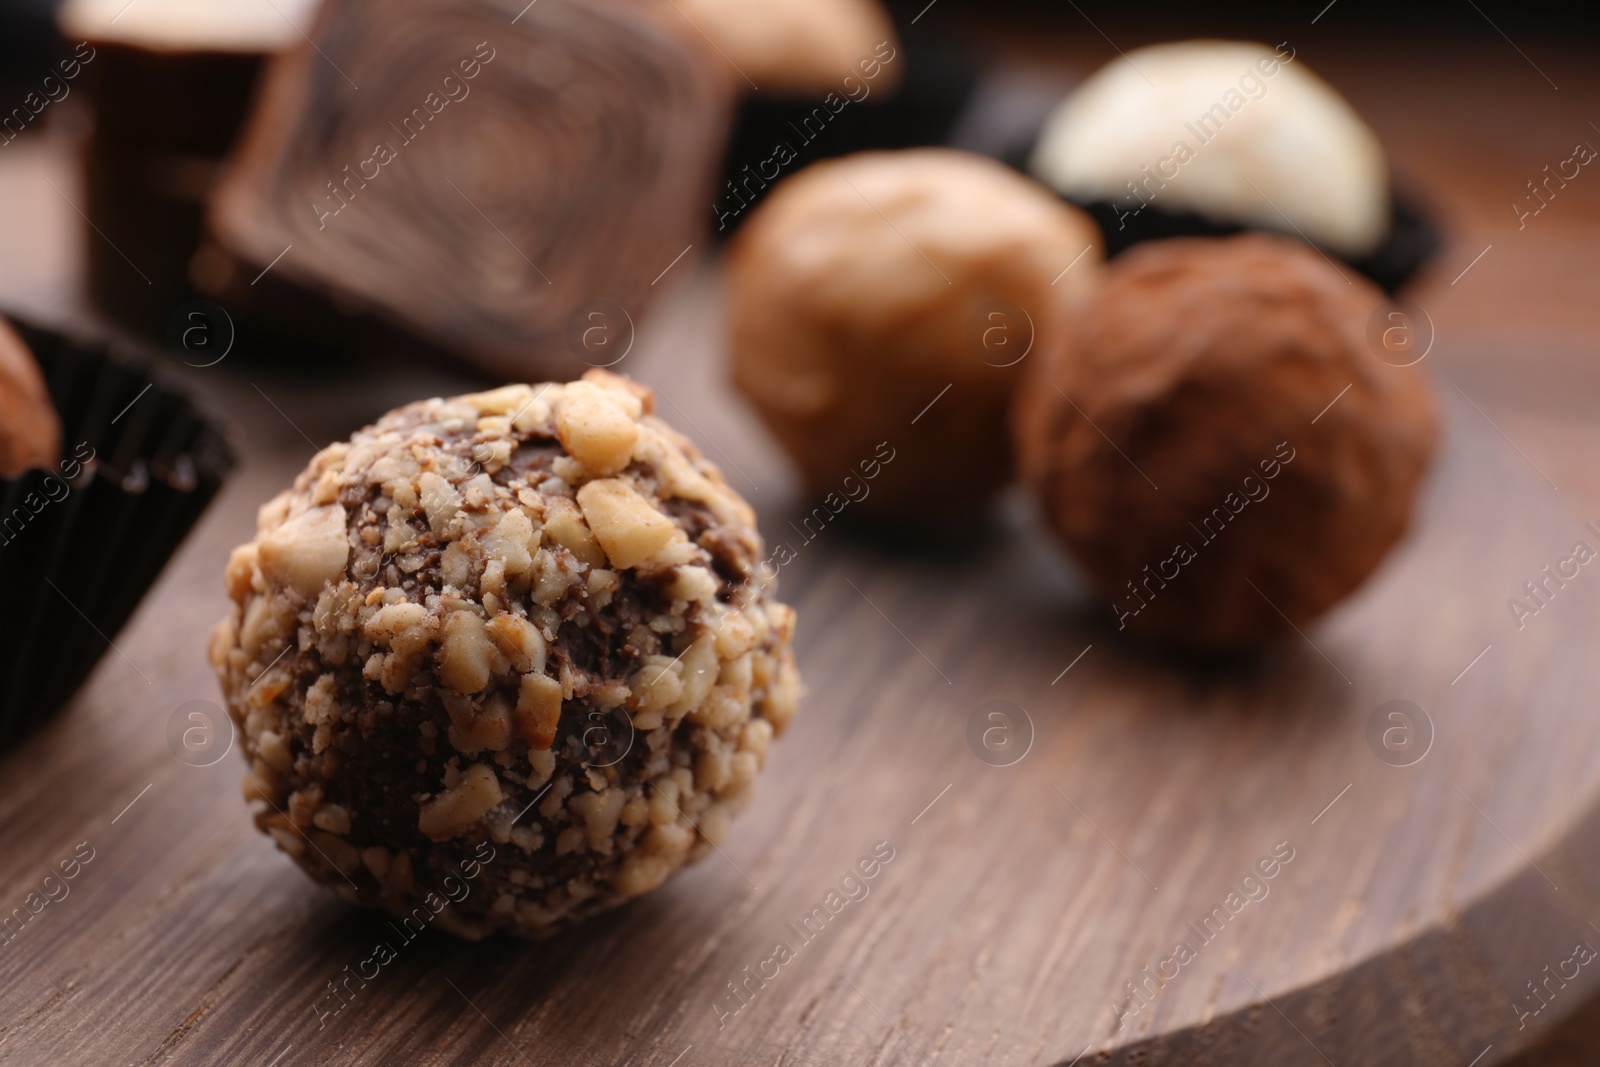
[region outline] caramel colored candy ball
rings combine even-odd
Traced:
[[[705,60],[726,77],[733,88],[743,91],[753,83],[765,94],[822,97],[830,92],[839,95],[859,91],[863,76],[874,83],[874,90],[892,91],[898,83],[904,63],[896,63],[898,43],[893,21],[879,0],[681,0],[675,0],[680,13],[711,46]]]
[[[1250,645],[1286,635],[1317,618],[1366,579],[1406,530],[1437,436],[1434,400],[1422,366],[1395,366],[1376,357],[1367,340],[1368,323],[1386,306],[1383,294],[1348,268],[1336,269],[1309,248],[1275,236],[1243,236],[1229,239],[1168,241],[1142,245],[1113,262],[1089,310],[1070,324],[1064,343],[1033,364],[1017,408],[1015,426],[1023,476],[1039,491],[1045,515],[1124,628],[1162,641],[1221,648]]]
[[[811,166],[782,183],[753,214],[729,248],[728,268],[733,378],[800,469],[810,498],[861,497],[851,509],[868,517],[913,522],[970,518],[1013,474],[1013,460],[1004,415],[1021,370],[1043,350],[1058,345],[1062,324],[1100,267],[1099,238],[1092,222],[1038,184],[990,160],[946,149],[864,153]]]
[[[233,608],[213,633],[210,652],[250,769],[244,786],[260,827],[312,877],[348,899],[465,936],[502,932],[537,939],[646,892],[715,847],[746,800],[773,738],[794,713],[799,687],[790,645],[794,613],[774,598],[752,512],[687,440],[651,415],[650,391],[600,370],[579,380],[412,403],[316,455],[291,488],[261,508],[256,539],[234,551],[224,577]]]
[[[16,477],[29,468],[50,468],[60,456],[60,425],[41,371],[26,343],[4,319],[0,319],[0,477]]]

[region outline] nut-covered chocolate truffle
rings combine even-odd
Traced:
[[[1275,638],[1315,618],[1365,580],[1405,530],[1436,439],[1435,401],[1420,367],[1396,367],[1376,358],[1365,342],[1368,323],[1384,305],[1384,295],[1351,271],[1341,273],[1304,245],[1276,237],[1249,235],[1225,239],[1190,239],[1142,245],[1112,263],[1090,309],[1070,325],[1064,345],[1035,363],[1016,409],[1016,431],[1023,476],[1040,491],[1045,514],[1124,627],[1161,640],[1213,647],[1239,646]]]
[[[1101,266],[1094,223],[1035,183],[990,160],[945,149],[863,153],[815,165],[787,180],[760,206],[729,247],[728,272],[733,378],[801,469],[809,494],[836,493],[884,445],[897,457],[857,507],[863,515],[901,520],[968,517],[1011,477],[1013,462],[1003,419],[1010,395],[1030,354],[1055,343],[1062,322]]]
[[[879,63],[894,54],[897,37],[887,10],[876,0],[675,0],[678,10],[716,49],[707,60],[724,67],[732,85],[741,91],[752,87],[770,93],[819,96],[828,92],[844,93],[863,70],[883,71],[880,87],[892,87],[900,78],[900,65]]]
[[[1148,222],[1143,214],[1190,211],[1215,222],[1297,234],[1349,258],[1373,252],[1391,223],[1387,168],[1380,142],[1347,102],[1312,72],[1291,47],[1220,41],[1189,41],[1144,47],[1105,65],[1060,105],[1042,134],[1029,169],[1075,203],[1099,202],[1116,207],[1116,230]]]
[[[261,508],[256,539],[234,551],[225,574],[233,608],[214,633],[210,652],[250,764],[245,795],[260,804],[256,822],[312,876],[349,899],[475,936],[496,931],[537,938],[652,889],[721,840],[797,701],[799,685],[790,646],[794,617],[755,568],[763,550],[750,508],[685,438],[651,415],[652,393],[612,374],[593,371],[573,384],[515,385],[480,394],[411,404],[317,455],[291,488]]]
[[[0,318],[0,477],[13,477],[30,468],[50,468],[60,457],[60,424],[39,367],[28,345],[4,320]]]

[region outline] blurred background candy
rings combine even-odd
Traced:
[[[1097,236],[1088,217],[1052,197],[1045,188],[984,157],[942,149],[865,153],[814,165],[786,183],[757,212],[729,249],[730,355],[734,380],[799,466],[810,495],[860,493],[862,465],[899,455],[859,511],[929,533],[941,525],[972,525],[1013,471],[1004,419],[1013,388],[1033,350],[1052,347],[1101,267]]]
[[[1112,255],[1140,240],[1179,235],[1221,235],[1246,228],[1298,236],[1344,259],[1390,290],[1401,286],[1437,249],[1438,239],[1412,206],[1393,194],[1383,147],[1352,107],[1311,71],[1287,41],[1275,47],[1245,42],[1195,41],[1148,46],[1107,64],[1064,100],[1047,121],[1029,161],[1030,170],[1099,220]]]
[[[320,0],[274,0],[281,12],[264,3],[221,4],[198,0],[67,0],[60,9],[60,31],[72,47],[77,89],[91,105],[92,125],[82,155],[86,195],[83,210],[105,239],[87,243],[89,296],[100,310],[119,325],[150,338],[163,337],[171,311],[198,295],[215,270],[215,254],[205,247],[204,214],[224,161],[248,112],[258,77],[269,60],[305,43],[294,26],[311,18]]]
[[[1386,305],[1382,292],[1290,238],[1249,234],[1147,243],[1114,260],[1082,313],[1067,322],[1062,341],[1030,362],[1013,421],[1023,477],[1037,490],[1046,519],[1083,569],[1119,629],[1168,643],[1213,649],[1245,647],[1292,635],[1362,584],[1406,531],[1438,437],[1435,398],[1421,368],[1381,362],[1367,345],[1367,325]]]
[[[0,613],[0,745],[6,745],[36,729],[62,708],[102,657],[231,472],[236,456],[218,417],[192,399],[145,351],[119,341],[87,340],[0,318],[0,459],[20,460],[9,470],[0,462],[0,588],[6,589],[6,610]]]

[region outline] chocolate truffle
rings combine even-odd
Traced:
[[[163,336],[175,309],[195,298],[190,278],[209,289],[219,273],[232,269],[203,236],[204,205],[249,110],[262,67],[273,57],[305,45],[300,27],[312,30],[322,0],[265,0],[242,3],[190,0],[64,0],[56,17],[63,39],[76,45],[53,73],[75,109],[86,102],[93,115],[84,125],[81,167],[84,214],[103,238],[84,245],[87,294],[100,312],[129,334]],[[246,272],[244,283],[257,278],[260,267]],[[242,309],[229,294],[230,316]]]
[[[778,187],[731,243],[727,262],[733,378],[799,466],[810,495],[849,493],[862,464],[886,449],[896,458],[854,509],[864,516],[897,520],[968,519],[1012,476],[1012,455],[1004,423],[1009,397],[1030,353],[1055,343],[1063,321],[1101,266],[1094,223],[1041,186],[991,160],[941,148],[860,154],[808,167]]]
[[[465,361],[500,382],[572,377],[589,366],[610,367],[654,299],[687,271],[663,272],[700,236],[713,180],[726,145],[727,82],[721,60],[670,3],[599,0],[524,0],[512,8],[496,0],[342,0],[323,4],[302,45],[267,64],[246,125],[206,199],[208,246],[193,272],[206,295],[238,315],[241,335],[268,334],[334,351],[399,349]]]
[[[60,424],[38,364],[27,344],[4,320],[0,318],[0,477],[14,477],[29,468],[52,468],[60,457]]]
[[[1434,399],[1420,366],[1398,367],[1377,359],[1365,341],[1369,321],[1385,304],[1383,293],[1351,272],[1342,273],[1303,244],[1265,235],[1185,240],[1143,244],[1111,263],[1091,309],[1070,324],[1065,343],[1034,364],[1017,406],[1015,426],[1023,475],[1040,493],[1045,514],[1123,627],[1163,641],[1214,647],[1244,646],[1293,633],[1358,587],[1404,532],[1437,438]]]
[[[752,512],[687,440],[651,415],[652,392],[603,371],[569,384],[515,385],[480,394],[410,404],[316,455],[291,488],[261,508],[256,539],[234,551],[225,573],[233,608],[214,632],[210,651],[250,766],[244,791],[259,807],[257,823],[311,875],[346,898],[475,937],[497,931],[537,939],[648,891],[722,840],[777,734],[795,711],[799,685],[790,645],[794,613],[774,598]]]
[[[714,45],[715,53],[707,59],[725,66],[734,87],[795,96],[819,96],[830,91],[845,94],[845,78],[858,79],[869,62],[876,78],[885,55],[892,55],[897,38],[889,14],[877,0],[731,0],[675,0],[679,12]],[[887,89],[901,80],[900,66],[883,65],[876,85]]]
[[[1262,44],[1205,40],[1146,46],[1107,64],[1066,99],[1049,120],[1036,147],[1029,169],[1073,202],[1111,207],[1107,239],[1151,225],[1150,216],[1192,212],[1211,222],[1296,234],[1352,260],[1372,254],[1391,225],[1387,167],[1380,143],[1353,109],[1284,44],[1275,49]]]

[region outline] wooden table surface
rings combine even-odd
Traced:
[[[398,402],[471,384],[447,369],[297,371],[240,358],[184,377],[240,427],[241,468],[66,713],[0,761],[0,912],[21,904],[59,860],[93,849],[78,878],[0,952],[0,1064],[582,1063],[651,1065],[936,1063],[1518,1064],[1591,1062],[1600,966],[1585,966],[1519,1029],[1514,1007],[1585,939],[1600,947],[1600,717],[1595,716],[1600,581],[1587,574],[1519,633],[1504,600],[1600,521],[1600,369],[1591,363],[1600,313],[1600,180],[1585,173],[1520,232],[1508,205],[1528,179],[1599,134],[1586,118],[1600,76],[1577,49],[1534,48],[1541,73],[1498,36],[1437,50],[1307,31],[1302,54],[1367,112],[1404,173],[1439,205],[1453,241],[1416,297],[1439,325],[1430,367],[1446,402],[1450,434],[1418,533],[1362,594],[1299,641],[1225,669],[1171,663],[1124,642],[1084,614],[1074,577],[1013,499],[991,538],[965,552],[906,556],[828,529],[784,573],[782,592],[800,611],[798,650],[810,693],[724,847],[650,897],[542,946],[421,937],[332,1019],[312,1007],[344,968],[367,956],[385,928],[311,884],[248,823],[236,753],[209,767],[188,767],[167,749],[167,720],[186,701],[219,699],[203,654],[206,631],[225,609],[219,574],[229,549],[252,532],[254,507],[291,478],[313,451]],[[624,368],[662,390],[662,411],[703,444],[781,538],[801,504],[781,457],[722,379],[714,262],[691,257]],[[82,319],[77,183],[64,140],[12,144],[0,159],[0,306],[60,322]],[[882,874],[735,1015],[718,1019],[725,994],[880,841],[894,853]],[[1409,768],[1380,762],[1366,740],[1372,712],[1399,697],[1428,712],[1433,748]],[[1014,766],[984,764],[966,741],[972,714],[993,699],[1025,709],[1033,744]],[[1209,943],[1188,932],[1273,850],[1293,857]],[[1197,951],[1146,1009],[1126,989],[1186,938]],[[1094,64],[1112,53],[1102,38],[1076,33],[1037,52]]]

